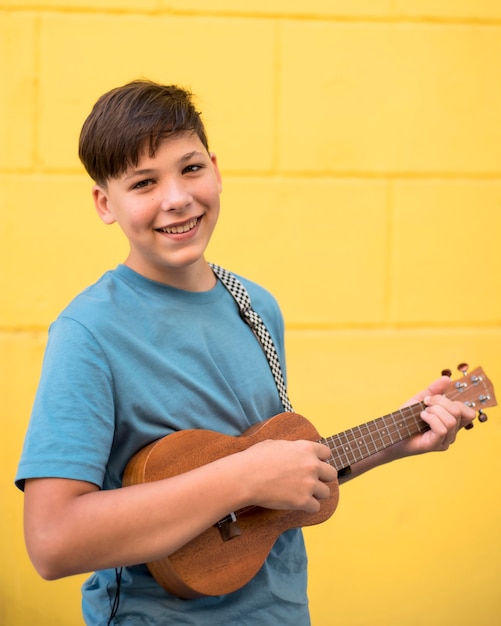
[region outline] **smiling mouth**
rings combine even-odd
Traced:
[[[180,225],[168,226],[162,228],[156,229],[159,232],[170,234],[181,234],[186,233],[195,228],[198,223],[200,218],[197,217],[192,219],[185,223]]]

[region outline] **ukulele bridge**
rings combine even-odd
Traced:
[[[219,521],[216,525],[220,532],[222,538],[224,542],[226,542],[237,537],[241,535],[241,531],[238,525],[237,520],[236,514],[232,511],[228,516]]]

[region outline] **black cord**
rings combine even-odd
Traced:
[[[115,568],[116,587],[114,599],[111,607],[111,611],[110,616],[107,623],[107,626],[111,624],[118,611],[120,600],[120,590],[122,574],[122,567],[118,568]]]

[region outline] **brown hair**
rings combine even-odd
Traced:
[[[147,80],[136,80],[108,92],[99,98],[82,127],[79,144],[79,157],[92,179],[99,184],[105,185],[107,180],[120,176],[131,166],[137,165],[142,150],[148,144],[150,156],[154,156],[160,142],[164,137],[187,131],[196,133],[208,151],[208,142],[204,126],[199,113],[195,108],[190,92],[177,86],[166,86]]]

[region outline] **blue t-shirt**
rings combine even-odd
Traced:
[[[232,296],[220,282],[208,292],[186,292],[147,279],[121,264],[79,295],[51,325],[40,381],[16,481],[21,488],[25,478],[58,477],[92,482],[102,489],[120,488],[124,468],[134,453],[150,442],[182,429],[201,428],[238,436],[253,424],[284,411],[265,354],[250,328],[242,320]],[[156,583],[145,566],[124,568],[120,588],[120,607],[114,624],[197,624],[212,625],[228,624],[272,626],[279,622],[301,626],[309,624],[306,590],[306,557],[301,530],[291,530],[280,536],[260,572],[243,589],[224,596],[185,600],[172,596]],[[96,572],[83,586],[83,611],[87,625],[97,626],[107,623],[116,588],[115,569]],[[283,364],[284,360],[283,320],[277,303],[266,290],[240,277],[273,339]]]

